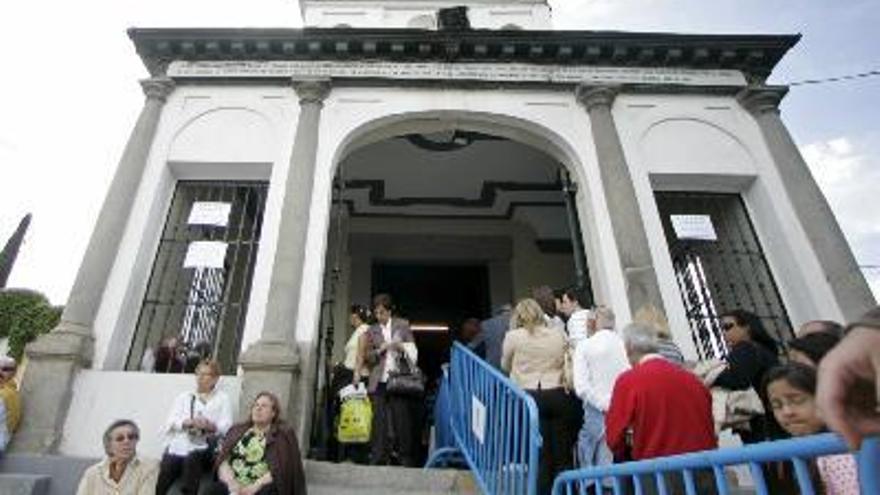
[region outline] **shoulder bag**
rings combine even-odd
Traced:
[[[415,398],[424,396],[425,390],[425,379],[423,374],[418,366],[410,360],[406,352],[401,350],[398,354],[397,361],[397,369],[389,371],[389,377],[387,383],[386,390],[390,394]]]

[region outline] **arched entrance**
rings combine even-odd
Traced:
[[[490,317],[494,309],[528,295],[532,288],[542,285],[559,288],[580,284],[591,295],[581,234],[565,154],[548,140],[517,127],[481,120],[445,117],[394,119],[356,137],[341,150],[333,183],[333,197],[327,240],[316,371],[317,377],[311,446],[314,457],[326,457],[327,433],[332,431],[325,403],[330,365],[343,359],[343,347],[352,330],[347,324],[351,304],[368,304],[375,293],[389,292],[395,299],[399,315],[410,320],[419,350],[419,365],[432,381],[439,377],[441,364],[447,360],[449,347],[464,319]],[[579,278],[575,260],[584,274]]]

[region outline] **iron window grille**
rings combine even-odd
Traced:
[[[142,369],[148,365],[145,356],[152,356],[162,340],[176,336],[182,344],[180,359],[190,368],[200,359],[212,357],[219,361],[222,371],[227,374],[235,373],[259,241],[268,183],[252,181],[178,181],[165,223],[125,368],[131,370]]]
[[[727,354],[718,315],[726,310],[745,309],[756,314],[774,339],[784,348],[786,341],[793,336],[791,323],[743,201],[738,194],[692,192],[656,192],[655,196],[670,251],[676,279],[685,308],[695,346],[701,358],[717,358]],[[675,216],[691,223],[683,227],[674,224]]]

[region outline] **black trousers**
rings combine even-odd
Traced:
[[[579,399],[560,388],[527,390],[536,402],[539,414],[540,430],[543,442],[540,454],[540,461],[538,477],[538,494],[551,494],[553,480],[560,472],[572,468],[574,464],[574,456],[573,451],[580,425],[574,418],[582,415]]]
[[[206,495],[228,495],[229,491],[225,484],[219,481],[214,481],[203,493]],[[278,490],[274,483],[270,483],[270,484],[260,489],[255,495],[279,495]]]
[[[370,395],[373,413],[370,460],[371,464],[378,465],[387,465],[391,463],[392,453],[396,453],[401,465],[409,467],[416,467],[416,429],[418,425],[416,416],[413,412],[412,399],[387,393],[386,384],[380,383],[374,393]]]
[[[208,449],[194,451],[185,457],[165,453],[161,460],[156,490],[156,495],[165,495],[177,479],[181,477],[181,493],[197,495],[200,481],[204,473],[212,471],[213,455]]]

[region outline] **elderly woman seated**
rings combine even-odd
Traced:
[[[154,461],[138,459],[136,449],[139,438],[139,429],[133,421],[125,419],[113,422],[106,430],[102,438],[107,458],[87,469],[84,473],[77,491],[77,495],[114,495],[118,494],[135,495],[154,495],[158,473],[158,464]]]
[[[253,403],[249,420],[235,425],[229,429],[218,457],[218,481],[207,492],[211,494],[262,495],[306,495],[305,475],[296,435],[280,418],[280,403],[276,396],[268,392],[260,392]]]

